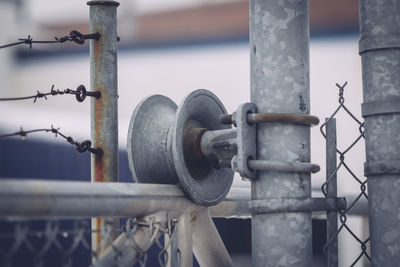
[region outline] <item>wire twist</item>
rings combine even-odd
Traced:
[[[94,148],[91,146],[92,144],[90,140],[86,140],[82,142],[75,141],[71,136],[67,136],[60,132],[59,129],[61,128],[54,128],[52,124],[50,128],[38,129],[26,131],[21,127],[19,131],[12,133],[8,134],[0,135],[0,138],[6,138],[16,136],[20,136],[24,139],[29,134],[37,132],[50,132],[56,135],[55,136],[55,137],[60,136],[66,140],[69,143],[75,146],[76,146],[76,148],[77,152],[82,153],[89,151],[88,152],[99,155],[103,154],[103,150],[100,148]]]
[[[94,97],[98,100],[101,96],[101,93],[98,91],[87,91],[84,85],[79,85],[76,90],[69,89],[69,88],[63,90],[55,89],[53,84],[49,93],[44,93],[37,91],[36,95],[22,97],[4,98],[0,98],[0,101],[15,101],[22,100],[33,99],[33,103],[36,103],[37,99],[42,98],[46,99],[47,101],[47,96],[54,96],[59,95],[70,94],[75,95],[77,101],[79,102],[83,102],[86,98],[87,97]]]
[[[57,37],[53,38],[56,40],[37,41],[33,40],[33,39],[29,34],[27,38],[22,38],[18,39],[18,42],[15,42],[0,46],[0,49],[19,45],[24,44],[29,45],[29,49],[33,48],[32,47],[32,44],[36,43],[37,44],[43,44],[48,43],[46,44],[57,43],[63,43],[69,41],[74,42],[81,45],[85,43],[85,40],[92,39],[97,41],[101,37],[99,33],[83,34],[78,31],[74,30],[72,30],[68,36],[61,37]]]

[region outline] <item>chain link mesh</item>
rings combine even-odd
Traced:
[[[36,267],[59,266],[65,267],[80,266],[107,266],[102,263],[102,258],[107,252],[106,248],[113,250],[111,260],[114,261],[114,266],[120,266],[120,261],[126,256],[135,250],[137,257],[135,266],[154,266],[158,265],[162,267],[166,266],[169,259],[168,248],[175,233],[177,220],[169,220],[165,223],[153,218],[144,220],[135,218],[121,219],[124,223],[116,229],[110,220],[104,220],[100,229],[92,229],[89,219],[70,220],[20,221],[0,221],[0,266],[8,267],[29,266]],[[91,242],[91,236],[99,231],[101,235],[101,243],[96,249],[92,249]],[[144,229],[148,229],[149,236],[144,241],[138,242],[136,235],[139,231],[147,233]],[[148,263],[148,254],[149,250],[156,255],[157,261]],[[123,238],[124,242],[118,244],[110,239],[115,234],[119,235],[118,240]],[[162,242],[164,235],[168,235],[169,242]]]
[[[339,217],[340,225],[335,235],[325,244],[324,249],[325,254],[327,248],[339,235],[345,229],[360,246],[361,250],[360,254],[356,258],[350,266],[354,266],[364,257],[371,261],[371,259],[367,251],[367,245],[369,241],[369,237],[364,240],[357,236],[347,223],[347,216],[350,211],[362,197],[368,200],[367,189],[367,180],[365,177],[361,177],[355,174],[346,162],[346,154],[353,149],[355,145],[365,138],[364,131],[364,123],[359,120],[349,109],[345,104],[344,90],[347,85],[347,82],[342,85],[336,84],[339,90],[339,97],[338,99],[339,105],[329,118],[320,126],[320,132],[326,140],[326,125],[331,120],[342,110],[358,125],[359,134],[349,146],[343,150],[337,149],[336,151],[339,156],[339,163],[335,170],[321,186],[321,190],[325,197],[327,194],[327,186],[340,169],[344,169],[350,177],[358,183],[360,187],[360,192],[354,200],[350,203],[348,203],[346,210],[339,211]]]

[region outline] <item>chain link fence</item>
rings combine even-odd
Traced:
[[[344,170],[346,173],[346,179],[353,179],[359,186],[360,190],[355,199],[348,201],[346,210],[338,210],[339,220],[340,224],[335,234],[328,240],[324,247],[324,251],[326,254],[327,249],[338,237],[339,233],[347,232],[360,246],[360,252],[351,265],[354,266],[362,261],[363,258],[367,259],[370,263],[371,259],[368,253],[367,246],[369,242],[369,237],[364,240],[351,229],[348,224],[348,215],[360,201],[360,199],[364,198],[368,201],[367,188],[367,179],[363,176],[357,175],[346,161],[346,157],[353,148],[365,138],[364,131],[364,125],[350,110],[345,104],[344,90],[347,85],[347,82],[342,85],[336,84],[339,90],[339,97],[338,99],[339,105],[329,118],[320,126],[320,131],[324,138],[327,139],[327,125],[330,121],[335,120],[336,115],[341,111],[351,118],[355,122],[358,127],[359,134],[348,146],[342,149],[335,147],[336,153],[339,157],[339,162],[332,173],[327,177],[326,181],[321,185],[321,190],[325,197],[327,196],[330,183],[335,179],[339,170]],[[339,243],[339,246],[344,245]]]
[[[90,219],[64,220],[56,220],[4,221],[0,222],[0,266],[8,267],[29,266],[39,267],[56,266],[68,267],[77,266],[126,266],[126,262],[136,262],[136,267],[151,266],[166,266],[170,256],[168,250],[176,232],[177,220],[173,219],[166,220],[155,217],[150,217],[139,219],[135,218],[121,219],[121,226],[116,228],[111,220],[104,220],[100,229],[91,228]],[[92,234],[101,234],[101,244],[93,251],[91,244]],[[115,235],[119,237],[113,242],[111,238]],[[148,254],[156,255],[156,257],[148,257]]]

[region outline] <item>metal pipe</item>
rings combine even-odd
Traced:
[[[179,266],[184,267],[193,267],[193,251],[192,246],[193,248],[192,227],[193,221],[191,212],[186,212],[179,217],[178,222],[177,228],[178,248],[178,252],[179,257],[178,258]]]
[[[326,198],[336,198],[337,196],[337,146],[336,125],[336,121],[335,117],[330,119],[326,119],[326,184],[327,182],[326,191]],[[337,239],[338,222],[337,211],[327,211],[327,241],[329,242],[327,246],[327,259],[328,267],[338,267],[338,237]]]
[[[250,169],[257,170],[262,170],[286,172],[312,173],[317,173],[320,169],[319,165],[310,163],[299,162],[281,161],[254,160],[248,160],[248,165]]]
[[[250,6],[251,102],[256,103],[258,113],[274,113],[309,114],[310,108],[309,83],[309,0],[287,0],[278,1],[260,0],[250,0]],[[312,266],[312,227],[311,212],[299,212],[283,213],[273,214],[256,214],[252,216],[252,263],[254,267],[265,266]],[[310,127],[302,125],[275,123],[262,123],[257,125],[257,159],[262,160],[310,162]],[[268,198],[311,198],[311,189],[310,174],[306,173],[259,171],[258,177],[251,182],[252,191],[251,200],[260,200]]]
[[[106,216],[111,217],[140,217],[164,210],[168,212],[171,217],[177,217],[184,212],[201,208],[189,200],[179,186],[172,185],[126,183],[97,183],[62,181],[24,180],[11,180],[1,179],[0,184],[0,218],[7,219],[67,218],[81,218]],[[214,217],[249,217],[248,201],[250,197],[250,188],[237,188],[233,187],[225,200],[212,208]]]
[[[310,126],[319,124],[319,118],[315,116],[304,114],[296,114],[274,113],[248,113],[247,116],[247,122],[252,124],[253,123],[287,123],[305,125],[310,125]],[[236,125],[236,120],[234,114],[228,114],[221,116],[220,120],[222,124],[232,124]]]
[[[82,218],[103,216],[116,217],[141,217],[164,210],[168,212],[171,217],[177,217],[185,211],[201,208],[188,199],[179,186],[172,185],[126,183],[97,183],[62,181],[25,180],[13,180],[1,179],[0,184],[0,219],[27,219],[54,218]],[[250,188],[242,187],[232,187],[225,200],[215,206],[210,207],[210,213],[212,217],[231,218],[250,218],[249,208]],[[368,211],[366,200],[360,199],[357,205],[349,211],[349,215],[367,215]],[[358,196],[354,195],[347,197],[348,203],[352,203]],[[313,194],[318,194],[316,190]]]
[[[91,155],[91,182],[118,182],[118,102],[117,79],[117,8],[120,3],[113,1],[91,1],[87,3],[90,7],[90,33],[100,33],[100,39],[97,41],[90,40],[90,75],[91,91],[97,91],[101,93],[100,99],[91,98],[91,135],[94,148],[101,148],[103,153]],[[101,237],[100,233],[94,233],[92,237],[92,245],[95,249],[101,242]],[[100,229],[103,218],[95,218],[92,221],[92,229]],[[120,221],[116,218],[114,221],[114,227],[118,227]]]
[[[237,129],[225,129],[221,130],[217,130],[207,131],[201,136],[200,145],[200,153],[210,159],[214,158],[225,159],[223,158],[230,159],[237,153],[237,144],[236,146],[237,138]]]
[[[400,39],[399,31],[400,23],[399,1],[362,0],[359,4],[360,18],[360,37],[359,50],[362,62],[363,90],[363,116],[365,120],[365,136],[366,154],[365,173],[368,179],[369,217],[372,266],[398,266],[400,261],[400,242],[399,225],[400,203],[400,144],[399,140],[400,132]]]
[[[216,227],[211,218],[209,208],[202,208],[198,210],[193,212],[191,218],[193,225],[193,251],[200,266],[215,267],[233,267],[232,261],[225,247]]]

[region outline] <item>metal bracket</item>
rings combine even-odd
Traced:
[[[249,201],[249,209],[252,214],[276,213],[283,212],[302,212],[325,211],[338,211],[345,210],[347,205],[345,198],[337,198],[330,197],[326,198],[271,198],[259,200],[255,200]]]
[[[233,170],[239,172],[242,177],[246,178],[251,180],[256,178],[257,171],[248,168],[248,160],[257,159],[256,142],[256,124],[248,123],[247,115],[256,113],[256,105],[253,103],[244,103],[239,106],[236,112],[233,117],[233,121],[235,121],[237,126],[237,156],[233,156],[231,164]]]
[[[375,101],[362,104],[362,114],[363,118],[376,115],[384,115],[391,114],[400,113],[400,99],[396,99],[392,100],[380,101]]]
[[[320,167],[316,164],[300,162],[287,162],[260,160],[257,160],[256,139],[256,128],[258,123],[263,123],[274,122],[299,124],[308,126],[318,124],[319,120],[317,117],[306,114],[304,114],[257,113],[256,105],[253,103],[246,103],[239,106],[236,112],[231,115],[224,115],[221,118],[221,124],[232,124],[237,126],[237,156],[234,156],[231,161],[231,167],[235,172],[239,172],[242,178],[252,180],[256,178],[257,174],[257,170],[278,171],[289,172],[301,172],[314,173],[319,171]]]
[[[382,174],[400,174],[400,160],[387,160],[383,161],[369,161],[365,163],[364,164],[364,172],[365,176],[375,175]]]
[[[398,34],[379,34],[379,35],[372,37],[364,38],[359,41],[359,53],[360,55],[365,52],[373,50],[387,49],[394,48],[400,48],[400,35]]]

